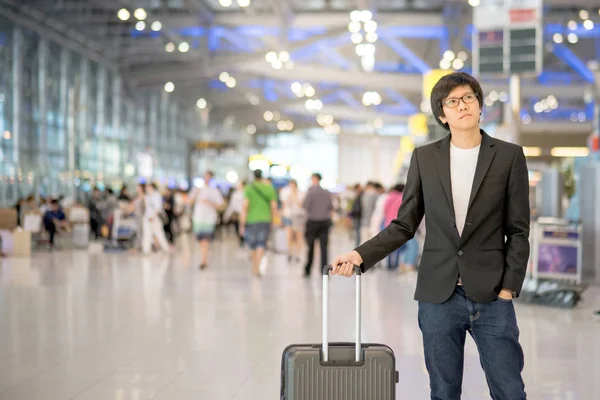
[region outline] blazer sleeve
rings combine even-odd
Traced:
[[[530,230],[530,215],[528,170],[523,150],[520,146],[514,157],[508,181],[506,201],[506,209],[505,230],[506,234],[505,253],[505,269],[501,287],[516,292],[518,297],[521,290],[526,273],[530,250],[529,236]]]
[[[415,149],[412,155],[408,172],[406,185],[403,194],[403,200],[396,217],[386,228],[373,238],[355,249],[359,254],[363,261],[361,268],[365,272],[379,261],[414,237],[424,215],[424,203],[417,151],[419,149]]]

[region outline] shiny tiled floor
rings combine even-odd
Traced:
[[[32,259],[0,259],[0,400],[147,400],[261,400],[278,398],[281,352],[288,343],[320,342],[321,282],[317,274],[310,280],[301,279],[301,265],[289,266],[284,255],[271,255],[266,278],[250,278],[247,257],[237,249],[233,241],[216,243],[208,270],[199,272],[197,248],[188,240],[182,240],[173,255],[93,254],[83,251],[67,251],[34,255]],[[590,289],[585,300],[575,311],[521,305],[517,307],[526,359],[525,377],[530,400],[600,400],[600,319],[592,315],[593,307],[600,307],[600,289]],[[364,340],[389,344],[396,352],[400,378],[398,399],[428,399],[428,381],[423,362],[420,334],[416,322],[416,303],[412,300],[415,276],[376,271],[365,276],[363,290]],[[353,281],[334,277],[331,287],[331,339],[352,341],[353,336]],[[468,341],[463,398],[471,400],[490,399],[473,342]],[[346,250],[351,246],[340,234],[333,238],[333,251]]]

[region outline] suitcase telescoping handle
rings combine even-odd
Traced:
[[[323,362],[328,362],[328,352],[329,348],[328,343],[328,319],[329,279],[329,272],[334,268],[330,265],[323,266],[322,276],[323,274],[323,323],[322,321],[323,337],[322,349],[323,357]],[[356,301],[355,306],[356,318],[355,361],[360,363],[361,359],[361,271],[360,267],[355,265],[354,269],[356,276]]]

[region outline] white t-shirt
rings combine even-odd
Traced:
[[[205,203],[201,200],[206,200],[220,207],[224,202],[223,198],[220,192],[217,188],[210,187],[204,186],[206,187],[194,190],[192,196],[194,196],[194,203],[193,220],[198,223],[215,225],[218,218],[217,210],[211,205]]]
[[[287,187],[282,188],[280,192],[279,197],[282,203],[282,216],[286,218],[292,218],[299,215],[303,214],[303,210],[302,205],[304,198],[304,194],[298,190],[296,192],[296,199],[292,199],[292,190],[289,186],[285,186]]]
[[[471,194],[474,177],[476,169],[480,146],[469,149],[462,149],[451,144],[451,152],[450,157],[451,171],[452,193],[457,229],[461,236],[465,225],[469,201]]]

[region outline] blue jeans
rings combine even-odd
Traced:
[[[430,375],[431,400],[457,400],[461,399],[464,357],[464,346],[467,331],[472,336],[478,348],[481,364],[486,376],[487,382],[492,400],[525,400],[526,395],[521,374],[524,364],[523,351],[518,341],[519,333],[513,302],[509,300],[498,299],[489,303],[477,303],[470,299],[462,286],[457,286],[451,298],[442,304],[419,302],[418,319],[423,338],[426,367]]]
[[[400,261],[402,255],[402,262],[407,265],[416,266],[417,259],[418,257],[419,247],[417,239],[413,238],[407,242],[401,247],[389,255],[388,262],[388,268],[393,269],[397,267]]]

